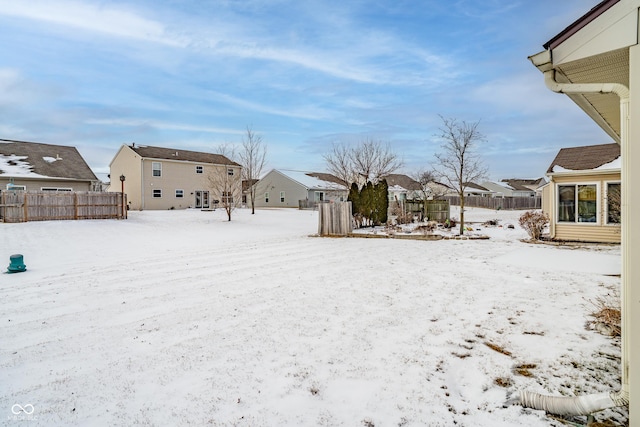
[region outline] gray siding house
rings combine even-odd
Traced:
[[[0,191],[14,190],[21,191],[100,191],[101,185],[99,180],[75,147],[40,143],[0,139]]]
[[[343,201],[348,199],[348,188],[336,177],[330,174],[290,170],[279,170],[273,169],[256,183],[256,190],[255,207],[299,207],[301,202],[307,206],[312,206],[316,203],[328,201]]]

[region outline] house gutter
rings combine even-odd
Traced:
[[[620,139],[622,163],[621,173],[622,177],[622,195],[621,199],[622,231],[622,281],[621,304],[621,336],[622,356],[621,360],[622,382],[621,390],[604,393],[573,397],[567,397],[547,396],[524,390],[520,392],[519,402],[522,406],[540,410],[559,415],[586,415],[613,407],[629,405],[629,348],[627,326],[629,322],[629,298],[628,267],[630,263],[629,245],[630,235],[627,223],[629,217],[628,198],[628,192],[625,187],[629,184],[628,173],[629,169],[628,140],[630,91],[625,85],[617,83],[593,83],[585,84],[559,83],[556,79],[556,72],[551,61],[551,52],[547,50],[529,58],[538,69],[543,72],[546,86],[555,93],[574,94],[615,93],[620,99]]]

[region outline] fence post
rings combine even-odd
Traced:
[[[23,205],[24,209],[24,221],[22,222],[28,222],[28,208],[27,197],[27,193],[25,190],[24,195],[24,201]]]
[[[347,235],[352,231],[351,212],[351,202],[334,202],[330,203],[318,203],[319,221],[318,234],[322,236],[327,235]]]

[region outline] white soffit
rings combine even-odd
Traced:
[[[553,49],[552,57],[554,66],[634,45],[638,43],[638,7],[636,1],[623,0],[605,12],[569,38]]]

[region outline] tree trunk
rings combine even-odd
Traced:
[[[463,235],[464,231],[464,196],[461,192],[460,203],[460,232],[459,230],[460,235]]]

